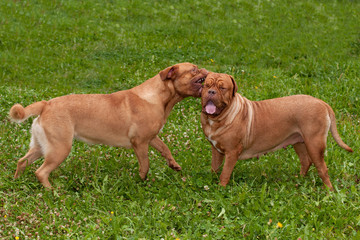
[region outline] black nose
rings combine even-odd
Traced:
[[[216,91],[214,90],[210,90],[212,89],[208,90],[208,94],[211,95],[215,95],[216,93]]]

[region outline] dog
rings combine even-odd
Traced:
[[[300,174],[304,176],[313,163],[316,167],[319,175],[324,183],[329,189],[334,190],[328,175],[328,170],[324,160],[327,137],[329,129],[338,145],[349,152],[354,151],[342,141],[337,130],[334,112],[330,106],[322,100],[306,95],[297,95],[260,101],[251,101],[237,93],[238,86],[231,75],[218,73],[209,73],[204,83],[201,96],[202,111],[201,118],[202,129],[207,139],[212,145],[212,171],[218,172],[225,156],[225,161],[220,178],[220,185],[224,186],[228,184],[231,174],[237,161],[260,156],[292,144],[300,159],[301,167]]]
[[[203,82],[208,73],[207,69],[199,69],[196,65],[189,63],[180,63],[162,70],[154,77],[131,89],[108,94],[78,94],[62,96],[46,101],[40,101],[24,107],[16,103],[10,110],[9,115],[12,120],[19,122],[24,121],[31,116],[40,115],[33,122],[31,130],[32,134],[30,148],[26,155],[18,161],[16,173],[14,177],[18,178],[25,168],[39,158],[44,156],[44,163],[36,170],[35,175],[45,188],[51,189],[51,185],[48,179],[51,172],[63,162],[70,152],[74,138],[92,144],[102,144],[119,147],[133,148],[138,159],[139,165],[139,176],[144,180],[147,175],[149,168],[148,149],[150,145],[159,151],[167,161],[169,167],[177,171],[181,170],[180,166],[174,159],[169,149],[157,135],[163,127],[174,105],[188,96],[200,97]]]

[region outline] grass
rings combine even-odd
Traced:
[[[359,166],[360,128],[359,124],[360,88],[360,59],[359,2],[342,0],[258,1],[243,0],[237,1],[192,0],[152,1],[74,1],[15,1],[5,0],[0,2],[0,134],[0,239],[97,239],[231,239],[238,238],[255,239],[360,239]],[[330,104],[336,112],[339,134],[356,151],[352,154],[345,152],[329,136],[326,160],[335,192],[327,192],[313,167],[306,178],[299,177],[300,164],[293,149],[283,150],[255,159],[238,162],[227,189],[218,186],[218,176],[210,173],[211,149],[203,135],[200,125],[200,100],[189,98],[176,105],[160,135],[184,170],[179,173],[172,171],[154,149],[150,150],[150,173],[147,181],[142,182],[138,176],[138,163],[133,151],[98,145],[91,146],[75,141],[70,157],[50,176],[55,191],[46,192],[33,174],[42,161],[37,161],[17,180],[13,179],[17,160],[26,153],[30,139],[31,119],[21,125],[11,123],[6,116],[13,103],[28,105],[32,102],[72,93],[108,93],[136,86],[168,66],[185,61],[192,62],[213,71],[233,74],[239,86],[239,92],[251,100],[258,100],[296,94],[308,94],[322,99]]]

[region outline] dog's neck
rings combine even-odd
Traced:
[[[164,108],[165,119],[167,119],[174,105],[184,99],[184,97],[180,96],[176,91],[172,82],[172,80],[162,80],[159,74],[149,79],[143,83],[133,88],[138,96],[143,99],[150,103],[157,104],[161,104]]]

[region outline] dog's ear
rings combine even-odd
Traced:
[[[177,72],[178,68],[178,66],[174,66],[176,65],[169,67],[159,72],[159,74],[161,78],[163,81],[171,79],[174,80],[176,77]]]
[[[233,85],[233,94],[231,95],[235,96],[236,91],[237,93],[238,87],[234,79],[231,75],[228,76],[231,78]]]

